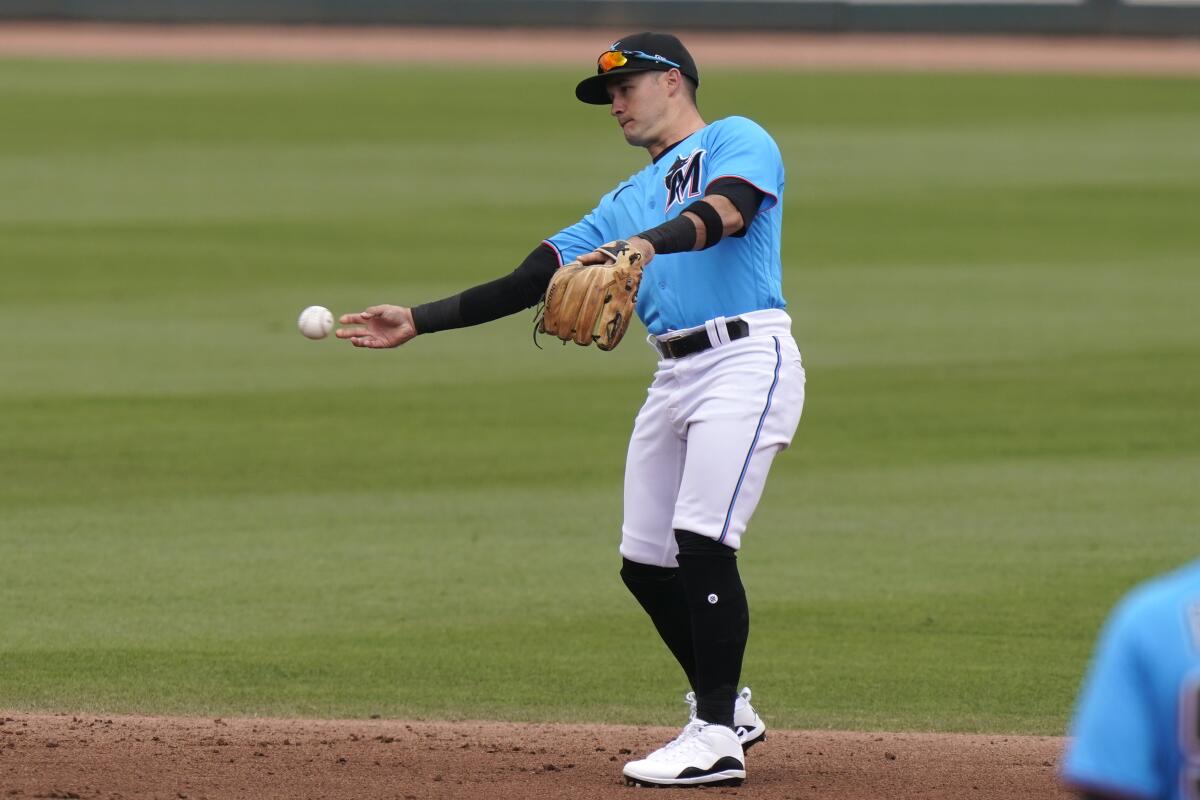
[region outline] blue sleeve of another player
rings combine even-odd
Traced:
[[[614,198],[623,188],[627,188],[627,184],[619,187],[604,196],[596,207],[578,222],[562,230],[545,240],[555,251],[561,264],[567,263],[607,242],[620,238],[620,234],[613,230],[610,211]]]
[[[1174,725],[1168,724],[1165,731],[1156,724],[1151,700],[1152,680],[1142,650],[1135,602],[1126,601],[1113,613],[1102,634],[1080,696],[1071,730],[1072,739],[1062,771],[1064,780],[1074,787],[1093,790],[1098,793],[1134,797],[1157,798],[1165,796],[1163,769],[1157,756],[1162,737],[1175,735]]]
[[[747,181],[765,194],[760,211],[770,210],[777,202],[784,185],[784,171],[779,148],[769,134],[758,124],[743,117],[730,117],[713,124],[713,137],[708,143],[707,163],[705,167],[706,185],[722,178],[732,177]]]

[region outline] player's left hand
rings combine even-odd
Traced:
[[[607,243],[599,248],[578,258],[576,262],[585,266],[613,264],[613,259],[611,255],[611,248],[614,243]],[[645,239],[636,236],[626,241],[629,246],[639,251],[642,255],[642,267],[647,266],[654,256],[655,252],[652,244]]]
[[[595,343],[600,350],[611,350],[619,344],[635,313],[636,298],[643,272],[642,251],[625,240],[617,240],[604,245],[595,252],[603,259],[600,263],[585,264],[582,259],[564,265],[555,272],[547,288],[537,321],[537,332],[555,335],[564,342],[570,340],[585,346]]]

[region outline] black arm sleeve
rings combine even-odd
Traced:
[[[506,316],[535,305],[542,296],[559,265],[556,253],[549,245],[542,243],[511,273],[495,280],[466,290],[460,294],[412,308],[414,324],[419,334],[476,325]]]
[[[762,202],[766,195],[761,190],[747,182],[735,177],[724,177],[715,181],[708,186],[705,193],[720,195],[729,199],[742,216],[743,226],[736,234],[732,234],[736,239],[745,236],[760,207]]]

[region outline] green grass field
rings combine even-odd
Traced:
[[[0,708],[18,710],[680,722],[683,679],[617,577],[623,445],[654,364],[637,326],[618,352],[531,345],[531,312],[486,327],[421,338],[395,353],[301,339],[293,320],[310,303],[348,312],[379,301],[418,304],[510,270],[543,237],[580,217],[604,191],[645,163],[602,110],[573,101],[574,70],[496,74],[413,67],[172,64],[0,60],[0,312]],[[707,72],[701,98],[705,116],[750,115],[775,134],[787,161],[785,284],[809,376],[808,403],[795,445],[777,464],[741,559],[754,613],[745,676],[773,726],[1060,733],[1102,616],[1131,583],[1196,556],[1200,349],[1195,310],[1200,291],[1200,112],[1197,80],[1046,76],[729,73]]]

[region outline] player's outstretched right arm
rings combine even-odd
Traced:
[[[342,315],[340,323],[354,327],[337,329],[337,338],[348,339],[354,346],[378,349],[396,347],[421,334],[481,324],[529,308],[538,303],[559,264],[555,250],[543,242],[512,273],[447,298],[411,308],[392,305],[373,306],[359,313]]]

